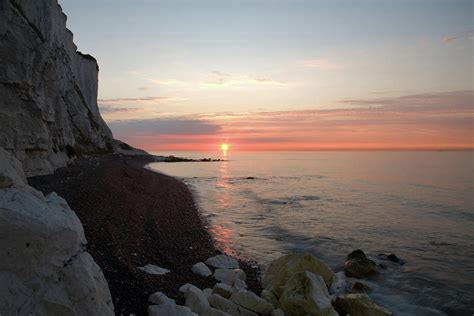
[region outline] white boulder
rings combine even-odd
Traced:
[[[151,264],[148,264],[143,267],[138,267],[138,268],[146,273],[156,275],[163,275],[170,272],[170,270]]]
[[[212,293],[218,294],[219,295],[227,299],[230,298],[230,297],[234,291],[234,290],[230,285],[223,283],[217,283],[214,287],[212,291]]]
[[[213,295],[209,297],[209,301],[210,305],[216,309],[223,311],[233,316],[258,316],[258,314],[234,303],[227,299],[226,299],[219,295],[215,294],[213,294]]]
[[[239,290],[231,294],[230,301],[235,303],[246,308],[247,309],[262,315],[270,315],[274,308],[274,306],[265,300],[259,297],[254,293],[250,291],[243,290]]]
[[[176,304],[174,300],[166,296],[164,293],[160,292],[156,292],[151,295],[150,296],[148,301],[151,303],[159,305],[166,304]]]
[[[69,207],[65,200],[53,192],[45,196],[40,192],[26,185],[17,162],[11,156],[5,160],[6,154],[2,151],[0,162],[1,175],[12,179],[13,185],[7,188],[0,189],[0,258],[0,313],[6,315],[113,315],[113,304],[107,283],[100,269],[85,249],[86,243],[83,228],[77,216]]]
[[[233,286],[236,279],[239,279],[245,281],[246,279],[246,275],[244,271],[240,269],[216,269],[214,273],[214,278],[223,283]]]
[[[338,315],[332,306],[327,288],[323,278],[308,271],[295,273],[285,284],[282,294],[279,299],[279,307],[284,311],[286,315],[293,316],[305,315],[326,316],[336,316]]]
[[[220,310],[210,307],[207,311],[202,314],[202,316],[231,316],[230,314]]]
[[[191,269],[193,273],[206,277],[212,275],[212,271],[202,262],[197,262],[199,263],[194,264]]]
[[[235,269],[239,268],[239,264],[237,260],[234,258],[226,255],[220,254],[222,255],[217,255],[206,260],[205,263],[210,266],[217,268]]]
[[[198,288],[194,286],[188,286],[184,292],[185,300],[185,305],[191,309],[194,313],[200,314],[204,313],[210,306],[206,295]]]

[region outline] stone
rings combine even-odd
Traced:
[[[224,283],[217,283],[214,287],[212,291],[212,293],[218,294],[219,295],[227,299],[230,298],[230,297],[234,291],[232,287],[231,286]]]
[[[263,289],[260,296],[265,300],[271,304],[275,307],[279,306],[278,305],[278,301],[277,297],[273,294],[274,293],[268,290],[264,289]]]
[[[274,311],[273,309],[271,316],[285,316],[285,314],[283,310],[281,309],[275,309]]]
[[[189,283],[187,283],[183,285],[179,288],[179,291],[183,293],[184,294],[186,293],[188,289],[194,287],[192,288],[200,289],[195,286]]]
[[[9,164],[10,171],[18,175],[8,174],[14,184],[12,187],[0,189],[0,258],[0,312],[6,315],[114,315],[112,300],[107,283],[100,269],[86,250],[87,243],[82,226],[77,216],[69,207],[66,201],[53,192],[45,196],[40,192],[28,186],[20,171],[20,163],[11,155],[5,159],[5,152],[1,152],[0,159],[1,169]]]
[[[199,315],[191,311],[188,307],[184,306],[169,304],[164,304],[162,305],[152,305],[148,307],[148,316],[197,316]]]
[[[143,267],[138,267],[138,268],[146,273],[156,275],[163,275],[170,272],[170,270],[151,264],[148,264]]]
[[[292,254],[284,255],[271,263],[265,272],[262,284],[264,288],[273,292],[278,297],[280,296],[287,281],[294,273],[308,271],[321,276],[324,280],[328,288],[331,286],[334,276],[334,274],[328,266],[314,256],[308,253],[294,253]]]
[[[164,293],[160,292],[156,292],[151,295],[150,296],[148,301],[151,303],[159,305],[166,304],[176,304],[174,300],[166,296]]]
[[[0,47],[0,97],[2,104],[0,108],[0,146],[12,153],[21,163],[27,176],[52,173],[56,168],[66,166],[76,155],[106,152],[111,152],[112,133],[100,115],[97,102],[98,82],[98,66],[96,60],[89,55],[80,53],[73,41],[73,33],[66,28],[66,16],[56,1],[25,1],[14,0],[1,2],[0,17],[0,35],[2,39]]]
[[[370,287],[367,284],[357,281],[352,285],[351,292],[356,293],[367,293],[370,291]]]
[[[236,278],[234,281],[233,286],[234,288],[239,289],[247,289],[248,287],[245,281],[241,280],[243,279]]]
[[[248,310],[243,307],[236,304],[227,299],[226,299],[219,295],[215,294],[214,294],[209,297],[209,301],[210,305],[214,308],[225,312],[233,316],[258,316],[258,314],[252,311]]]
[[[214,273],[214,278],[223,283],[233,286],[236,279],[239,279],[245,281],[246,279],[246,275],[244,271],[240,269],[216,269]]]
[[[211,307],[207,311],[202,314],[202,316],[231,316],[230,314],[225,312]]]
[[[184,292],[185,300],[185,305],[191,309],[194,313],[200,314],[204,313],[210,306],[206,295],[198,288],[194,286],[188,286]]]
[[[212,275],[212,271],[202,262],[197,262],[199,263],[194,264],[191,269],[193,273],[206,277]]]
[[[232,269],[237,269],[239,268],[239,264],[237,260],[236,259],[226,255],[217,255],[206,260],[205,262],[206,264],[215,268]]]
[[[377,272],[376,269],[376,263],[373,261],[367,258],[365,254],[362,250],[358,249],[349,254],[346,258],[345,262],[344,269],[346,276],[351,277],[363,277],[368,276]]]
[[[284,311],[286,315],[293,316],[304,315],[327,316],[336,316],[338,315],[331,304],[331,300],[328,293],[327,287],[322,277],[311,272],[307,271],[295,273],[286,283],[281,296],[279,299],[279,307]]]
[[[250,291],[244,290],[239,290],[231,294],[230,301],[246,308],[247,309],[262,315],[270,315],[274,308],[274,306],[265,300],[259,297],[254,293]]]
[[[336,308],[341,311],[347,314],[354,316],[390,316],[393,314],[384,308],[376,304],[365,294],[345,294],[337,297],[335,303]]]
[[[207,295],[212,295],[213,291],[213,289],[209,288],[205,288],[207,289],[203,289],[203,293]]]

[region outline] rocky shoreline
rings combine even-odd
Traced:
[[[191,194],[186,185],[176,179],[142,168],[148,163],[157,160],[152,156],[98,155],[78,158],[68,167],[57,169],[54,174],[27,178],[29,184],[45,194],[53,191],[64,198],[76,213],[84,227],[85,235],[88,242],[87,249],[102,270],[108,283],[117,315],[146,315],[149,295],[157,291],[161,291],[171,298],[179,300],[180,295],[179,288],[187,282],[203,288],[211,286],[215,283],[213,277],[203,277],[192,272],[191,267],[196,264],[220,253],[216,248],[201,220]],[[248,287],[256,292],[260,291],[259,267],[240,260],[240,267],[246,272]],[[138,268],[149,264],[154,264],[172,271],[162,276],[156,276],[145,273]]]
[[[81,157],[68,167],[57,169],[54,174],[28,178],[29,184],[46,194],[56,192],[66,199],[81,221],[88,241],[87,250],[102,270],[109,286],[116,315],[286,315],[392,315],[389,311],[373,303],[366,293],[371,291],[365,283],[355,281],[350,292],[345,294],[335,293],[333,287],[337,277],[326,264],[309,254],[289,254],[275,261],[267,268],[263,277],[257,264],[222,255],[216,247],[205,226],[194,203],[192,195],[184,183],[174,178],[148,170],[144,166],[148,163],[164,159],[146,155],[129,156],[116,154]],[[376,274],[379,267],[359,249],[346,256],[345,275],[361,278]]]

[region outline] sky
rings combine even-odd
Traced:
[[[72,31],[79,50],[94,56],[99,62],[99,108],[115,137],[148,151],[211,151],[226,142],[235,150],[411,149],[474,148],[473,50],[474,40],[473,1],[444,0],[404,1],[374,0],[370,1],[210,0],[197,1],[169,0],[165,1],[139,0],[58,0],[68,18],[67,25]]]

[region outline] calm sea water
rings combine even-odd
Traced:
[[[298,251],[309,251],[328,263],[337,272],[338,280],[334,291],[345,291],[350,281],[342,274],[344,258],[352,250],[361,248],[376,261],[379,253],[394,253],[407,262],[404,266],[390,263],[385,271],[367,281],[373,289],[370,294],[373,299],[400,315],[473,315],[474,308],[474,152],[276,152],[228,154],[229,161],[219,162],[153,163],[149,167],[157,171],[181,178],[193,190],[196,200],[214,238],[225,252],[251,258],[265,264],[283,254]],[[219,157],[214,154],[192,153],[159,153],[190,157]]]

